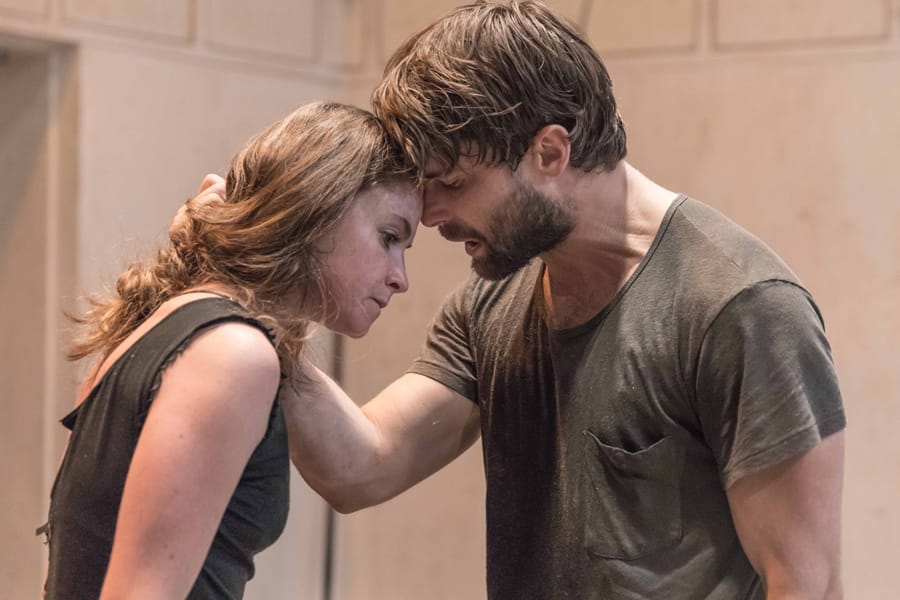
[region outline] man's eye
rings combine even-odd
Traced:
[[[456,190],[460,188],[461,182],[458,180],[453,180],[451,181],[440,181],[440,183],[444,188],[452,190]]]

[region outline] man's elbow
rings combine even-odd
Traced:
[[[371,506],[376,503],[368,501],[358,490],[324,490],[319,492],[323,499],[329,504],[332,509],[341,514],[350,514]]]
[[[395,496],[407,488],[398,477],[388,475],[375,459],[365,464],[349,464],[330,469],[326,474],[319,470],[312,469],[303,463],[303,457],[292,453],[292,463],[309,486],[317,493],[336,511],[343,514],[349,514],[381,503]]]
[[[819,569],[815,576],[811,573],[806,577],[800,577],[774,576],[764,577],[767,592],[766,596],[767,600],[843,600],[843,583],[839,569],[829,570]]]
[[[340,488],[330,487],[315,490],[336,512],[343,514],[350,514],[369,507],[382,503],[392,496],[380,492],[374,487],[349,486]]]
[[[346,477],[340,479],[334,478],[325,479],[308,477],[298,467],[298,471],[309,486],[336,511],[342,514],[349,514],[384,502],[397,494],[386,486],[360,476]]]

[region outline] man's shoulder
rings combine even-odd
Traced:
[[[670,254],[678,261],[679,271],[696,271],[707,279],[731,281],[742,288],[760,282],[776,279],[788,281],[800,285],[799,279],[773,248],[755,234],[737,223],[714,207],[691,198],[686,198],[673,214],[672,223],[667,234],[670,244]]]
[[[772,248],[759,238],[713,207],[687,197],[672,212],[653,255],[649,259],[640,281],[636,283],[644,299],[651,298],[653,307],[669,306],[668,314],[673,314],[683,326],[699,326],[702,330],[711,323],[725,306],[748,290],[778,282],[805,290],[798,278]]]

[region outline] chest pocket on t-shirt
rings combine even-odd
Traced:
[[[627,560],[641,558],[677,544],[682,538],[683,529],[679,482],[684,460],[684,450],[672,437],[665,437],[646,448],[633,452],[605,444],[592,432],[584,430],[585,472],[582,480],[588,489],[583,489],[585,508],[585,544],[588,552],[597,557]]]

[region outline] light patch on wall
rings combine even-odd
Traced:
[[[47,15],[47,0],[0,0],[0,13],[6,9],[17,12],[35,15]]]
[[[206,15],[205,32],[206,40],[217,46],[255,51],[309,61],[315,57],[319,40],[318,24],[320,16],[313,0],[257,0],[250,2],[239,0],[216,0]]]
[[[716,36],[720,45],[784,42],[814,40],[840,40],[884,37],[888,34],[891,8],[884,0],[790,0],[718,0],[716,6]]]
[[[699,8],[696,0],[631,0],[624,2],[617,0],[593,0],[588,11],[586,30],[590,43],[602,54],[606,52],[689,48],[695,45],[698,31]]]
[[[65,0],[62,7],[65,19],[71,22],[95,25],[185,40],[191,36],[191,8],[193,3],[183,0],[178,2],[154,0],[129,0],[125,2],[113,0]]]

